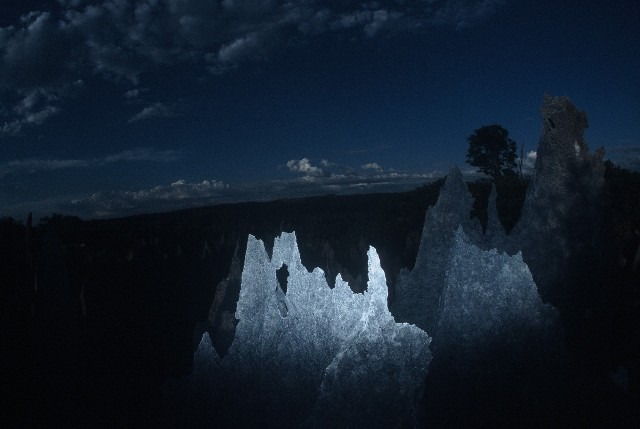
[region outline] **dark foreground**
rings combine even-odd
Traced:
[[[206,323],[217,285],[228,275],[234,253],[243,256],[249,232],[265,242],[268,250],[279,232],[296,230],[303,264],[309,269],[317,266],[325,270],[330,286],[339,272],[356,293],[366,286],[366,251],[370,244],[377,249],[387,277],[390,303],[394,298],[394,287],[400,268],[414,265],[427,206],[435,203],[441,181],[409,193],[307,198],[263,203],[247,203],[104,221],[90,221],[54,216],[31,228],[8,220],[1,221],[0,249],[2,306],[1,365],[5,369],[3,426],[29,427],[182,426],[190,421],[184,410],[163,400],[163,389],[175,379],[190,373],[194,349]],[[487,392],[485,403],[437,395],[428,386],[455,383],[431,368],[426,383],[423,419],[430,427],[447,427],[451,413],[475,416],[463,421],[467,426],[482,427],[492,422],[531,427],[554,426],[638,427],[640,395],[640,269],[634,262],[640,227],[640,181],[637,175],[609,167],[607,171],[607,215],[602,222],[607,240],[601,254],[607,268],[595,289],[579,291],[561,311],[569,363],[552,376],[559,380],[557,391],[544,391],[545,382],[527,386],[539,399],[539,403],[517,404],[515,392],[501,391],[499,379],[494,392]],[[516,181],[498,187],[498,209],[501,221],[508,231],[517,219],[527,183]],[[477,182],[469,186],[476,199],[473,215],[485,220],[489,184]],[[480,398],[475,386],[469,386],[469,397]],[[228,347],[228,341],[218,344],[221,351]]]

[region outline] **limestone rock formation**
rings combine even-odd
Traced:
[[[209,326],[213,334],[213,345],[220,356],[224,356],[227,352],[233,341],[237,321],[235,318],[235,308],[239,294],[241,282],[242,268],[242,260],[239,254],[239,246],[236,245],[227,277],[218,283],[212,305],[211,305],[208,318]]]
[[[525,424],[543,428],[554,422],[546,411],[561,408],[556,400],[566,394],[562,376],[565,354],[561,345],[562,335],[559,327],[557,310],[549,304],[543,304],[531,274],[520,253],[512,256],[497,250],[484,250],[470,242],[462,228],[458,228],[449,255],[444,288],[440,301],[432,348],[434,356],[427,381],[426,401],[429,411],[429,423],[435,427],[476,427],[481,420],[488,427],[519,427]]]
[[[369,265],[367,290],[362,294],[354,294],[339,275],[333,289],[329,288],[322,270],[307,271],[302,264],[294,234],[284,233],[275,239],[272,259],[268,255],[262,242],[249,235],[236,316],[239,321],[233,343],[223,360],[214,353],[206,332],[194,359],[193,392],[220,410],[212,414],[217,425],[250,426],[256,422],[268,422],[271,427],[295,427],[304,424],[310,427],[325,427],[336,417],[370,427],[388,427],[389,422],[415,426],[418,403],[424,390],[424,380],[431,357],[428,347],[431,339],[417,327],[405,324],[396,324],[387,308],[387,290],[385,276],[375,249],[371,248],[368,253]],[[276,272],[285,265],[289,274],[285,291],[278,281]]]
[[[495,184],[492,184],[491,192],[488,199],[487,212],[487,224],[484,236],[484,244],[483,248],[502,248],[503,244],[506,239],[506,234],[504,228],[499,219],[496,202],[497,198],[497,192]]]
[[[484,349],[493,354],[503,345],[507,345],[511,353],[520,353],[531,346],[533,339],[544,339],[537,344],[545,343],[547,337],[546,333],[553,327],[558,315],[556,308],[542,302],[528,267],[523,261],[520,253],[513,256],[494,250],[483,250],[471,243],[461,228],[457,229],[449,256],[444,289],[440,301],[434,344],[436,354],[448,355],[463,370],[469,367],[469,363],[478,357],[479,351]]]
[[[445,269],[456,229],[460,226],[474,242],[481,242],[482,230],[479,220],[470,218],[473,202],[471,195],[458,168],[454,167],[449,172],[435,205],[427,209],[421,241],[413,270],[409,271],[405,269],[400,272],[396,287],[396,298],[391,307],[392,312],[397,321],[413,323],[427,332],[434,332],[435,317],[439,299],[444,285]]]
[[[451,249],[454,231],[461,225],[470,242],[485,250],[496,248],[513,255],[521,251],[543,299],[557,306],[562,304],[566,296],[566,288],[589,281],[598,266],[597,250],[598,246],[603,184],[603,150],[590,154],[583,137],[583,130],[588,126],[586,114],[575,107],[567,97],[545,97],[542,112],[542,133],[538,149],[534,176],[528,189],[521,217],[508,237],[499,221],[495,204],[496,193],[494,188],[489,199],[487,228],[483,236],[477,220],[468,218],[473,202],[459,171],[455,168],[450,172],[436,204],[427,211],[422,238],[414,269],[401,271],[396,288],[395,300],[391,307],[396,320],[415,324],[429,332],[434,332],[437,306],[443,290],[447,259]],[[582,269],[586,264],[591,270]]]
[[[601,209],[604,178],[603,149],[590,154],[582,133],[588,126],[586,113],[577,109],[567,97],[557,97],[545,96],[542,108],[542,132],[538,148],[534,175],[528,189],[520,220],[513,229],[509,242],[509,249],[512,254],[522,249],[524,260],[529,266],[543,299],[559,304],[565,297],[564,287],[577,281],[573,267],[593,266],[593,252],[598,242],[598,232]]]

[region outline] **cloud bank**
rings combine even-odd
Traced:
[[[97,77],[138,86],[145,72],[187,63],[203,73],[224,74],[247,61],[263,60],[292,44],[328,33],[344,33],[350,38],[373,38],[382,34],[416,32],[435,26],[447,26],[460,29],[476,24],[491,16],[504,4],[504,0],[420,0],[342,1],[294,0],[279,2],[272,0],[105,0],[99,1],[77,0],[60,0],[46,4],[49,9],[28,11],[16,23],[0,28],[0,102],[5,108],[0,110],[0,135],[18,136],[26,125],[40,125],[61,110],[64,100],[72,93],[82,87],[87,78]],[[171,111],[166,104],[159,102],[146,107],[128,121],[134,122],[151,117],[169,117]],[[136,87],[125,94],[125,98],[136,98],[139,93]]]
[[[66,201],[57,205],[56,211],[88,218],[117,217],[138,214],[167,211],[209,205],[250,201],[265,201],[288,198],[334,194],[351,194],[367,192],[397,192],[411,190],[445,175],[442,171],[434,171],[419,173],[407,173],[383,168],[375,162],[368,163],[359,168],[355,168],[323,160],[316,166],[308,157],[296,160],[290,160],[284,165],[293,177],[289,179],[233,184],[211,179],[197,182],[178,180],[168,185],[159,185],[149,189],[126,191],[97,192],[91,195]]]
[[[182,203],[188,200],[191,204],[204,203],[213,201],[229,186],[220,181],[212,180],[204,180],[198,183],[189,183],[184,180],[179,180],[167,186],[159,186],[146,190],[117,192],[117,191],[95,193],[86,198],[73,200],[64,206],[69,210],[76,213],[87,214],[91,217],[103,217],[120,216],[128,214],[145,213],[182,208]]]

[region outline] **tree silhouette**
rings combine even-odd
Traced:
[[[475,130],[473,134],[468,137],[469,146],[466,158],[466,162],[472,166],[478,167],[478,171],[495,178],[514,175],[513,169],[517,166],[516,161],[516,142],[508,137],[508,131],[498,124],[492,125],[484,126]]]

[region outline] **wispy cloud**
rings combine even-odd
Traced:
[[[41,159],[35,158],[10,161],[0,164],[0,177],[23,174],[31,174],[39,172],[67,169],[96,167],[102,165],[121,162],[170,162],[178,160],[180,156],[180,152],[175,150],[169,150],[159,151],[152,148],[134,148],[102,157],[103,158],[79,159]]]
[[[175,106],[170,106],[161,102],[157,102],[144,108],[128,120],[129,123],[132,123],[152,118],[167,118],[179,115]]]
[[[635,144],[635,145],[618,146],[609,148],[605,156],[614,163],[629,170],[640,171],[640,145]],[[632,141],[634,140],[628,139],[627,141]]]
[[[91,162],[87,160],[75,159],[68,159],[64,160],[56,159],[26,159],[24,160],[18,160],[10,161],[0,165],[0,177],[17,174],[26,173],[34,173],[40,171],[48,171],[72,168],[85,168],[90,166]]]
[[[41,125],[49,118],[59,113],[60,108],[54,104],[58,101],[54,96],[38,89],[21,94],[21,96],[13,106],[10,112],[6,111],[3,116],[13,118],[4,122],[0,128],[0,135],[16,136],[21,134],[25,126],[34,125]]]
[[[126,162],[140,161],[161,162],[169,162],[178,160],[180,156],[180,152],[176,150],[168,150],[160,151],[150,148],[134,148],[134,149],[122,151],[105,157],[95,161],[108,163],[125,161]]]
[[[65,205],[66,210],[92,217],[104,217],[121,216],[129,214],[157,212],[187,207],[199,204],[213,203],[227,191],[229,186],[221,181],[211,180],[205,180],[195,183],[190,183],[184,180],[178,180],[167,186],[157,186],[149,189],[134,191],[116,191],[95,193],[85,198],[74,199]]]

